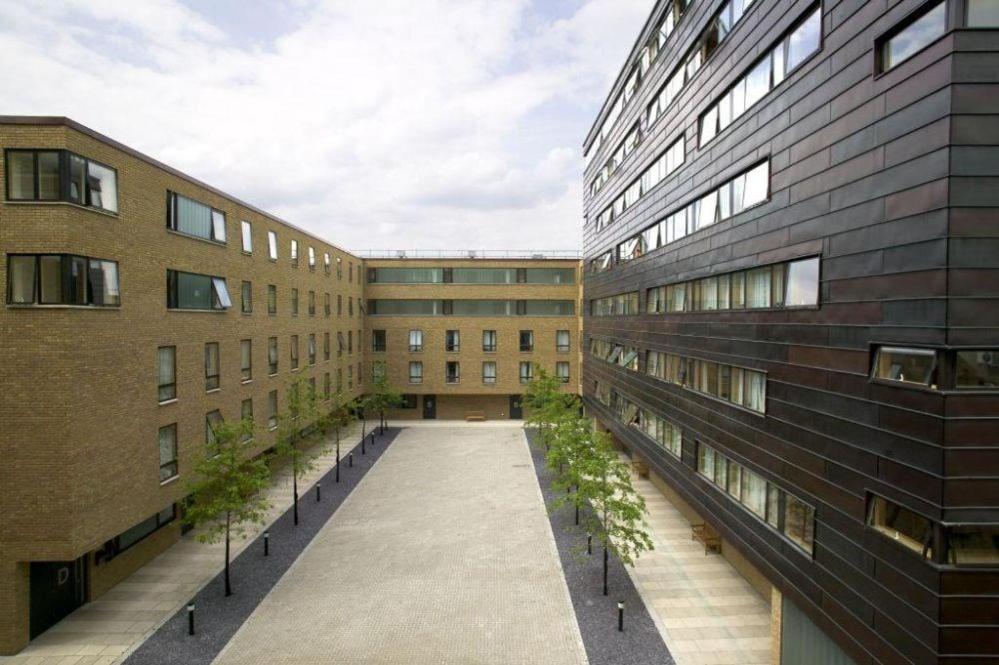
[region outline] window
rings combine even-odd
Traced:
[[[343,312],[342,303],[342,295],[337,294],[337,315],[338,317],[342,316],[342,310]]]
[[[243,220],[241,223],[242,251],[248,254],[252,254],[253,249],[252,244],[252,228],[250,222]]]
[[[330,400],[332,392],[331,389],[331,376],[329,372],[324,372],[323,393],[323,400]]]
[[[348,331],[347,336],[347,342],[348,354],[353,354],[353,331]]]
[[[409,382],[412,384],[421,384],[423,380],[423,363],[419,361],[414,361],[409,363]]]
[[[247,431],[243,433],[241,439],[244,443],[253,439],[253,421],[254,423],[253,413],[252,398],[242,400],[241,405],[241,422],[248,424]]]
[[[316,300],[315,291],[311,290],[308,293],[308,313],[310,317],[314,317],[316,308]]]
[[[316,261],[315,248],[309,245],[308,250],[308,256],[309,268],[310,272],[315,272]]]
[[[324,317],[329,318],[331,314],[331,298],[330,293],[324,293]]]
[[[268,314],[274,316],[277,312],[277,286],[272,284],[268,286]]]
[[[925,10],[913,20],[909,20],[899,29],[895,29],[887,37],[880,41],[879,49],[880,55],[880,71],[887,71],[904,61],[908,59],[943,35],[946,30],[946,2],[940,2]]]
[[[102,561],[107,561],[112,559],[116,556],[173,521],[176,517],[176,504],[172,504],[151,517],[128,529],[117,536],[112,541],[113,547],[110,552],[106,547],[103,551]]]
[[[314,365],[316,361],[316,337],[314,333],[308,335],[308,365]]]
[[[958,565],[987,565],[994,566],[999,563],[999,525],[993,524],[961,524],[947,527],[945,533],[947,555],[946,559],[947,563]]]
[[[159,347],[157,355],[158,375],[158,401],[161,403],[175,399],[177,395],[176,390],[176,346],[167,346],[165,347]]]
[[[534,338],[533,331],[529,330],[521,330],[519,333],[519,350],[522,352],[530,352],[534,350]]]
[[[339,394],[343,390],[343,385],[342,368],[338,368],[336,371],[336,389]]]
[[[20,255],[10,254],[8,258],[8,280],[7,303],[17,305],[62,305],[103,307],[120,306],[120,294],[117,262],[70,255]]]
[[[530,382],[533,378],[533,363],[522,361],[519,365],[519,371],[520,383],[525,384]]]
[[[484,384],[495,384],[497,375],[497,366],[495,361],[487,361],[482,363],[482,375]]]
[[[352,262],[348,262],[348,282],[352,282],[353,280],[353,264]]]
[[[570,330],[558,330],[556,333],[556,351],[562,353],[570,351]]]
[[[100,209],[112,213],[118,213],[117,172],[112,168],[70,152],[61,150],[6,150],[5,157],[7,168],[7,199],[13,201],[63,201]]]
[[[299,340],[298,335],[291,335],[290,352],[290,357],[291,369],[295,370],[299,368]]]
[[[349,317],[353,317],[354,313],[353,308],[353,298],[352,296],[348,296],[348,313]]]
[[[793,495],[785,492],[784,497],[784,520],[783,533],[789,539],[807,552],[812,553],[814,544],[814,508],[803,502]]]
[[[178,457],[177,434],[177,425],[175,423],[170,425],[159,428],[159,434],[158,438],[159,446],[159,479],[161,483],[165,482],[177,476],[178,476]]]
[[[270,337],[268,340],[268,371],[271,376],[276,375],[278,371],[278,344],[277,337]]]
[[[497,348],[497,330],[484,330],[482,338],[482,350],[485,352],[496,352]]]
[[[298,316],[299,308],[299,294],[297,288],[291,288],[291,312],[292,316]]]
[[[406,409],[417,409],[417,400],[418,398],[416,394],[403,394],[403,403],[401,408]]]
[[[216,436],[219,427],[224,421],[224,420],[219,410],[214,410],[206,414],[206,444],[213,444],[217,441]]]
[[[568,383],[570,379],[570,363],[565,361],[556,361],[555,373],[562,383]]]
[[[458,352],[460,349],[460,334],[458,330],[446,330],[445,349],[448,352]]]
[[[601,230],[619,218],[625,211],[630,209],[643,197],[651,191],[684,163],[685,159],[685,149],[684,136],[682,135],[674,141],[672,145],[617,197],[597,218],[597,231]]]
[[[422,352],[423,348],[423,330],[409,330],[409,352]]]
[[[385,361],[372,361],[372,379],[375,381],[384,380],[387,376],[387,367]]]
[[[298,267],[298,241],[293,238],[290,242],[290,253],[291,265],[294,267]]]
[[[820,8],[815,8],[788,33],[758,62],[745,72],[735,84],[700,117],[699,145],[703,147],[779,84],[797,67],[821,47],[822,17]]]
[[[167,219],[167,227],[176,232],[224,244],[226,240],[226,224],[225,213],[207,205],[173,192],[168,192]]]
[[[925,559],[933,559],[933,525],[929,519],[886,499],[872,494],[868,516],[868,524],[878,531],[918,554]]]
[[[639,314],[639,292],[629,292],[604,298],[596,299],[590,301],[590,312],[592,316],[625,316]]]
[[[956,379],[955,383],[957,388],[969,388],[990,389],[999,388],[999,349],[989,349],[991,350],[956,351]]]
[[[216,341],[215,343],[205,343],[205,369],[206,391],[214,390],[220,388],[219,365],[219,346]]]
[[[458,361],[446,361],[446,382],[449,384],[456,384],[460,382],[460,366]]]
[[[329,361],[331,358],[330,332],[325,332],[323,336],[323,351],[324,361]]]
[[[337,358],[342,357],[344,351],[346,346],[344,336],[342,331],[337,332],[338,349]]]
[[[169,309],[206,310],[225,310],[230,308],[232,304],[228,292],[225,278],[168,270],[167,275],[167,303]]]
[[[927,386],[935,389],[934,377],[936,366],[936,352],[928,349],[921,349],[883,346],[877,349],[873,378],[888,381]]]
[[[245,339],[240,341],[241,359],[241,379],[244,383],[252,380],[252,341],[248,339]]]
[[[675,457],[680,457],[682,449],[682,434],[679,427],[644,408],[639,408],[638,412],[639,420],[639,428],[658,445]]]
[[[686,389],[705,394],[763,414],[766,408],[766,374],[761,371],[654,351],[648,351],[646,355],[646,374],[677,385]]]
[[[372,330],[372,348],[374,352],[385,352],[387,348],[386,330]]]
[[[331,257],[329,252],[324,252],[324,271],[326,275],[331,275]]]
[[[967,0],[967,27],[999,27],[999,0]]]
[[[590,351],[592,355],[611,364],[615,364],[633,371],[638,371],[639,367],[638,357],[639,351],[638,347],[616,344],[605,340],[590,338]],[[650,353],[653,363],[657,361],[658,357]]]
[[[338,280],[342,280],[342,258],[337,256],[336,261],[336,275]]]
[[[273,390],[268,393],[268,411],[267,424],[269,429],[272,430],[276,429],[278,422],[278,390]]]
[[[268,231],[268,254],[269,260],[276,261],[278,257],[278,246],[276,233],[273,231]]]
[[[241,288],[241,312],[245,314],[252,313],[252,283],[248,281],[242,281]]]

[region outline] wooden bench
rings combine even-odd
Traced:
[[[713,528],[706,524],[701,523],[692,525],[692,540],[700,541],[704,546],[706,556],[710,550],[720,554],[721,544],[721,540],[719,535]]]
[[[465,420],[469,422],[478,422],[485,421],[486,419],[485,413],[481,411],[466,412]]]

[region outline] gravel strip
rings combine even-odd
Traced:
[[[300,490],[299,506],[300,524],[294,527],[291,506],[270,525],[269,556],[263,557],[263,533],[231,562],[232,597],[224,598],[224,577],[221,571],[199,591],[193,600],[196,606],[196,635],[189,636],[186,606],[176,613],[143,643],[124,661],[125,665],[209,665],[235,633],[380,457],[400,431],[389,427],[371,446],[369,437],[364,456],[359,443],[354,449],[354,467],[348,467],[347,457],[351,449],[341,448],[341,482],[335,483],[335,466],[321,478],[321,502],[316,503],[314,485]]]
[[[609,562],[608,585],[610,596],[602,596],[602,551],[595,537],[593,545],[593,555],[587,556],[585,552],[586,535],[580,527],[574,527],[574,508],[567,506],[555,512],[551,512],[551,505],[557,497],[550,484],[552,473],[545,465],[544,452],[535,445],[536,431],[527,429],[535,469],[548,512],[552,530],[558,549],[566,581],[590,665],[615,665],[674,664],[674,660],[623,564],[612,555]],[[625,602],[624,631],[619,633],[617,603],[620,599]]]

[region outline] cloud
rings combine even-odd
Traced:
[[[279,36],[262,40],[218,11],[208,16],[176,0],[151,0],[124,3],[113,0],[0,0],[0,49],[18,55],[18,64],[7,68],[2,96],[5,113],[66,115],[348,248],[559,248],[578,248],[582,201],[580,144],[652,4],[651,0],[576,0],[558,11],[523,0],[293,1],[296,20]]]

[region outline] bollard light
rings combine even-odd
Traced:
[[[264,536],[264,555],[265,557],[269,555],[269,531],[265,531]]]
[[[187,605],[188,619],[188,634],[193,636],[195,633],[195,625],[194,620],[195,604],[192,602]]]
[[[317,481],[316,488],[316,501],[319,502],[321,501],[321,484]]]
[[[352,468],[353,466],[353,455],[352,451],[349,455],[349,467]]]
[[[623,629],[624,609],[625,603],[622,599],[617,603],[618,613],[618,631],[623,633]]]

